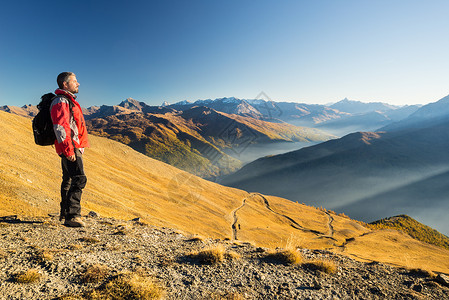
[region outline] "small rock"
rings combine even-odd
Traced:
[[[375,286],[371,288],[370,287],[370,291],[372,294],[384,297],[385,295],[381,289],[379,287]]]
[[[140,222],[141,218],[140,220],[140,217],[138,217],[133,219],[130,221],[139,222]]]
[[[411,288],[415,291],[418,292],[422,292],[423,288],[424,287],[420,284],[416,284]]]
[[[88,217],[94,218],[98,218],[99,216],[96,212],[92,211],[91,210],[88,214]]]
[[[436,279],[437,282],[444,285],[449,287],[449,276],[443,274],[439,274]]]
[[[402,283],[407,286],[409,288],[414,285],[414,281],[410,280],[407,280]]]

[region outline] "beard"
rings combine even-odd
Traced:
[[[74,88],[68,91],[71,92],[73,94],[75,94],[79,92],[79,88],[77,87],[78,88]]]

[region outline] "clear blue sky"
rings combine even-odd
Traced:
[[[449,0],[385,0],[367,1],[363,0],[255,1],[244,0],[234,1],[195,0],[163,1],[47,1],[15,0],[2,2],[0,12],[0,105],[13,105],[36,104],[40,95],[56,88],[56,75],[63,71],[75,72],[80,83],[79,100],[83,106],[119,103],[128,96],[155,106],[165,101],[172,103],[183,100],[212,99],[221,97],[254,98],[263,90],[272,100],[324,104],[346,98],[367,102],[380,101],[398,105],[434,102],[449,94]]]

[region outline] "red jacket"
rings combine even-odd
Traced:
[[[64,95],[64,97],[56,97],[52,102],[50,110],[53,123],[53,127],[56,135],[55,146],[56,152],[60,155],[62,154],[67,157],[73,155],[74,155],[74,148],[82,148],[89,147],[86,125],[85,122],[81,107],[76,100],[76,96],[66,90],[60,89],[55,90],[55,95]],[[72,107],[73,115],[70,109],[68,100],[65,97],[70,98],[75,106]]]

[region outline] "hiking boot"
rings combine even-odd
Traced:
[[[74,218],[67,219],[65,220],[64,225],[70,227],[85,227],[85,223],[81,220],[81,217],[72,217]]]

